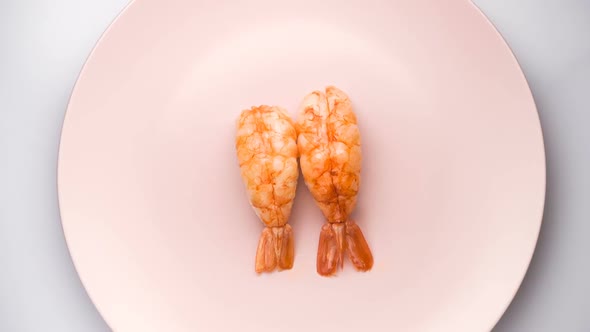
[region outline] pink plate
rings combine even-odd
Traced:
[[[545,180],[544,151],[541,130],[533,99],[517,62],[498,32],[471,2],[464,0],[285,1],[259,0],[229,4],[213,0],[138,0],[129,5],[100,40],[79,77],[67,111],[60,148],[58,183],[64,230],[75,266],[93,302],[115,332],[210,331],[349,331],[460,332],[489,331],[506,309],[522,280],[534,250],[543,211]],[[250,207],[240,176],[234,147],[235,121],[241,109],[260,104],[284,105],[293,114],[304,94],[332,83],[349,93],[356,109],[363,141],[363,181],[355,216],[373,250],[376,266],[368,273],[356,273],[349,264],[336,278],[321,278],[315,272],[315,257],[322,216],[305,187],[300,185],[291,219],[297,243],[294,270],[259,276],[254,273],[254,255],[262,225]]]

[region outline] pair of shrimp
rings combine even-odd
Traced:
[[[330,86],[323,91],[315,91],[305,96],[298,113],[297,121],[293,122],[284,109],[276,106],[258,106],[242,112],[238,122],[236,146],[241,173],[253,208],[265,226],[259,241],[254,267],[257,273],[291,269],[294,261],[294,248],[293,231],[288,222],[299,177],[297,163],[298,155],[305,183],[326,219],[320,233],[317,257],[317,272],[323,276],[330,276],[343,266],[345,251],[357,271],[369,271],[373,264],[373,256],[360,228],[349,217],[356,205],[360,182],[361,156],[360,135],[349,97],[336,87]]]

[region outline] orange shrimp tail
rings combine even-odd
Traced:
[[[256,273],[271,272],[278,268],[278,270],[285,270],[293,268],[294,256],[294,240],[291,226],[287,225],[279,227],[265,227],[261,235],[256,253],[255,266]]]
[[[323,276],[331,276],[335,274],[338,268],[343,268],[343,255],[346,250],[348,256],[356,270],[361,271],[367,271],[371,269],[373,265],[373,257],[370,249],[358,225],[353,221],[348,221],[345,223],[335,223],[325,224],[322,228],[319,241],[317,257],[317,273]]]
[[[359,226],[353,221],[346,221],[346,239],[348,256],[355,268],[360,271],[367,271],[371,269],[374,261],[372,253],[364,236]]]

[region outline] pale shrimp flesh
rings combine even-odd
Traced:
[[[355,207],[360,183],[361,161],[361,141],[356,117],[353,111],[351,102],[346,93],[336,87],[330,86],[323,91],[315,91],[305,96],[298,113],[296,127],[298,134],[297,142],[300,158],[300,165],[305,183],[328,222],[321,228],[317,257],[317,272],[324,277],[335,274],[338,267],[343,268],[343,256],[345,251],[354,266],[358,271],[369,271],[373,265],[373,256],[362,232],[355,222],[348,218]]]
[[[291,226],[287,224],[295,196],[298,177],[296,131],[291,119],[283,108],[263,105],[243,111],[238,120],[236,142],[236,149],[241,173],[251,205],[259,218],[265,225],[258,243],[255,261],[255,269],[257,273],[270,272],[276,269],[283,270],[292,268],[294,260],[294,245],[293,232]]]

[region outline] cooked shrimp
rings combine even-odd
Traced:
[[[321,228],[317,257],[317,270],[320,275],[325,276],[333,275],[339,266],[343,268],[343,253],[346,251],[355,268],[361,271],[369,271],[373,266],[373,255],[359,227],[349,217],[355,207],[360,182],[361,160],[360,134],[349,97],[342,91],[330,85],[325,92],[315,91],[305,97],[299,111],[296,125],[298,132],[298,148],[300,156],[300,164],[305,182],[328,222]]]
[[[295,195],[298,176],[296,132],[291,119],[282,108],[274,106],[259,106],[243,111],[239,118],[237,127],[236,148],[242,177],[244,181],[251,204],[257,215],[266,226],[262,232],[257,249],[255,261],[255,269],[257,273],[274,271],[276,267],[280,270],[292,269],[294,258],[294,244],[292,228],[287,224]]]

